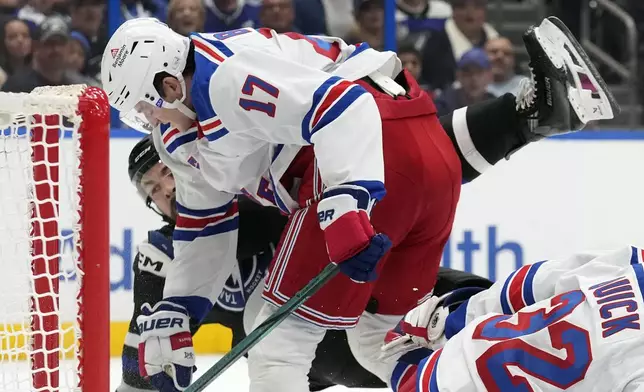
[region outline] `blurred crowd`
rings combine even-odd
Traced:
[[[487,0],[397,0],[396,14],[398,51],[404,65],[436,99],[438,110],[442,113],[482,100],[516,90],[522,77],[516,74],[515,54],[510,40],[501,36],[487,21]],[[83,83],[98,86],[100,77],[100,59],[108,38],[106,0],[0,0],[0,85],[3,91],[27,92],[38,86]],[[266,27],[281,32],[338,36],[350,43],[367,42],[372,48],[383,49],[384,7],[382,0],[120,0],[122,19],[152,16],[167,22],[173,30],[185,35],[193,31],[217,32],[244,27]]]

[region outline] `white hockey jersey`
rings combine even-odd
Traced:
[[[375,73],[391,77],[400,73],[401,65],[395,53],[374,51],[365,44],[349,45],[336,38],[303,36],[295,33],[280,35],[271,30],[246,28],[222,33],[192,35],[196,67],[190,92],[199,123],[185,132],[166,127],[154,134],[155,145],[164,163],[172,169],[177,185],[177,220],[174,234],[175,258],[167,276],[164,297],[185,305],[193,317],[201,318],[212,305],[230,273],[235,259],[237,221],[236,194],[245,194],[261,204],[276,206],[288,215],[298,208],[291,189],[286,189],[281,180],[302,146],[312,145],[320,175],[325,186],[348,184],[360,185],[370,192],[372,199],[380,200],[384,195],[384,170],[380,116],[374,99],[364,88],[351,82]]]
[[[641,324],[644,314],[644,269],[642,263],[644,251],[633,246],[603,255],[580,254],[563,261],[548,261],[524,266],[505,279],[497,282],[490,289],[475,295],[447,318],[447,335],[453,335],[446,345],[421,363],[418,369],[417,391],[565,391],[575,392],[644,391],[644,335]]]

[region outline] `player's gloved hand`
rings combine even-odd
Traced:
[[[447,340],[445,333],[446,322],[450,313],[472,296],[485,289],[477,287],[465,287],[447,293],[439,297],[433,296],[406,314],[404,318],[393,330],[389,331],[385,339],[385,343],[381,348],[381,358],[387,358],[400,355],[419,348],[425,348],[436,350],[443,347]]]
[[[196,369],[195,364],[195,356],[189,324],[190,319],[188,313],[184,307],[168,301],[160,301],[153,307],[146,303],[142,307],[142,313],[137,319],[137,323],[141,341],[139,345],[139,370],[142,376],[149,379],[152,385],[161,392],[172,392],[183,391],[191,384],[192,374]]]
[[[370,222],[368,211],[371,206],[371,197],[367,190],[359,186],[343,185],[330,188],[325,191],[324,197],[318,204],[317,212],[321,228],[324,232],[327,250],[331,262],[339,263],[341,271],[355,281],[360,282],[366,282],[375,280],[377,276],[375,271],[377,264],[392,246],[390,239],[384,233],[376,234],[374,229]]]
[[[445,320],[449,313],[449,309],[443,306],[443,301],[449,294],[439,297],[433,296],[406,314],[404,318],[394,329],[389,331],[385,338],[385,343],[381,348],[381,353],[380,358],[385,359],[396,356],[397,357],[413,350],[420,348],[436,349],[441,347],[445,342],[444,334]]]

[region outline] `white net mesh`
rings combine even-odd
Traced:
[[[62,88],[43,88],[28,94],[0,94],[0,186],[0,271],[2,278],[0,285],[0,391],[8,392],[39,391],[80,391],[81,367],[78,359],[81,355],[79,341],[81,331],[80,324],[82,266],[77,250],[80,244],[79,212],[81,207],[79,174],[80,156],[78,124],[80,120],[76,115],[78,97],[84,86],[74,86]]]

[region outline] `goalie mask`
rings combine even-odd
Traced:
[[[120,119],[127,125],[142,132],[149,133],[159,124],[155,112],[160,108],[177,109],[190,118],[195,119],[197,115],[182,103],[186,97],[186,85],[182,73],[186,65],[186,60],[190,46],[190,40],[172,31],[168,26],[154,18],[139,18],[124,22],[111,37],[103,54],[101,66],[101,77],[103,88],[108,95],[110,105],[120,112]],[[183,96],[173,102],[166,102],[153,85],[156,74],[167,74],[176,78],[181,84]]]
[[[162,163],[154,145],[151,135],[147,135],[136,144],[129,155],[128,170],[129,177],[131,182],[135,186],[140,197],[145,201],[146,205],[162,217],[165,222],[174,223],[176,217],[174,191],[174,181],[171,170]]]

